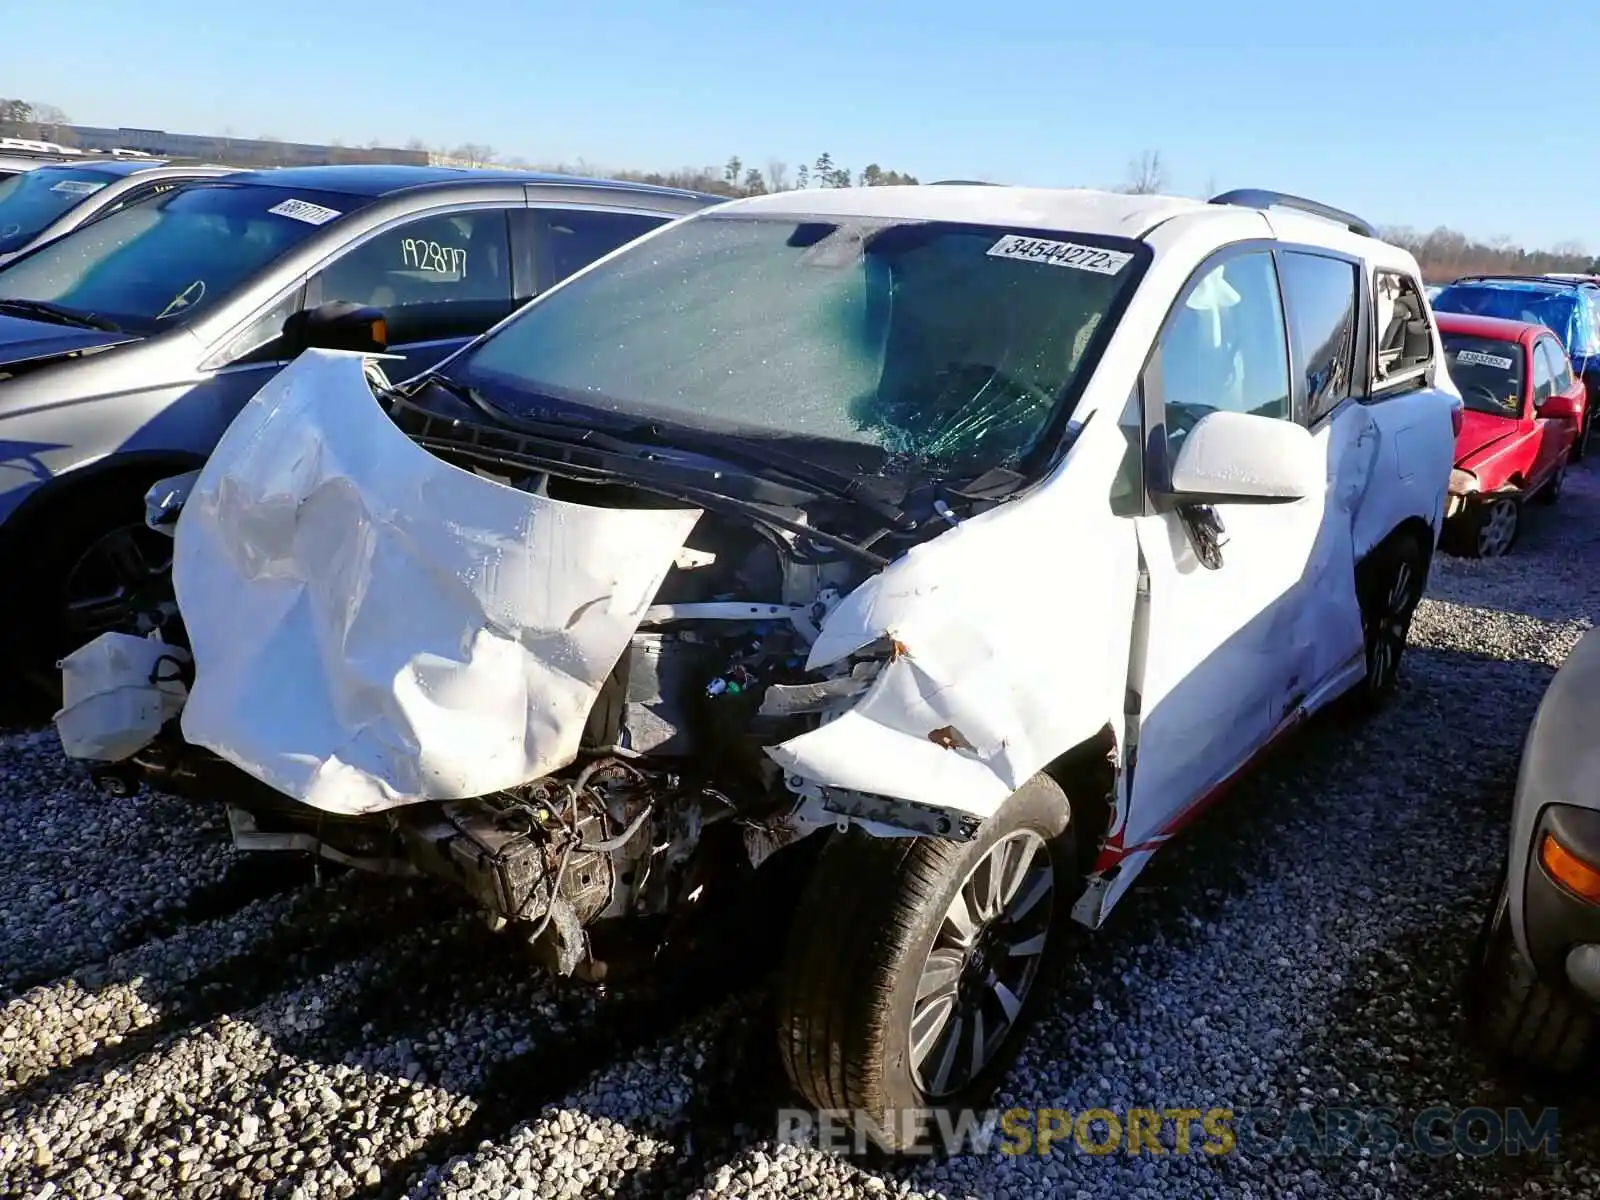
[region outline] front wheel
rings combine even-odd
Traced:
[[[1532,964],[1521,954],[1511,931],[1508,892],[1503,881],[1480,933],[1468,978],[1467,1011],[1469,1024],[1478,1041],[1497,1057],[1544,1075],[1565,1076],[1576,1071],[1596,1044],[1600,1026],[1593,1012],[1569,995],[1540,979]]]
[[[984,1107],[1015,1055],[1065,954],[1078,874],[1069,801],[1058,785],[1041,774],[1013,793],[966,844],[931,838],[877,838],[855,829],[837,837],[823,851],[794,921],[779,992],[778,1043],[787,1074],[799,1093],[816,1108],[847,1111],[860,1133],[891,1154],[912,1149],[936,1111]]]
[[[1446,549],[1459,556],[1484,559],[1501,557],[1510,552],[1520,533],[1522,513],[1520,499],[1509,495],[1491,495],[1474,502],[1465,512],[1452,519],[1446,528]]]
[[[84,487],[47,516],[28,549],[34,563],[28,589],[12,598],[17,619],[10,632],[13,662],[41,702],[59,703],[61,686],[57,660],[107,631],[143,634],[168,622],[176,610],[171,581],[173,539],[148,527],[144,521],[144,494],[150,482],[129,479]]]

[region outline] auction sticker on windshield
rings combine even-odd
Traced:
[[[1504,370],[1510,370],[1514,364],[1511,358],[1494,355],[1483,352],[1471,350],[1464,350],[1457,353],[1456,361],[1463,364],[1488,366]]]
[[[82,196],[88,196],[104,188],[107,184],[98,182],[79,180],[62,180],[53,185],[50,190],[66,194]]]
[[[1133,257],[1132,253],[1102,249],[1097,247],[1016,235],[1005,235],[986,252],[990,256],[1039,262],[1109,275],[1118,273]]]
[[[320,226],[342,215],[339,211],[297,199],[288,199],[268,209],[268,213],[283,216],[312,225]]]

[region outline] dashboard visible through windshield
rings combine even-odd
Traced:
[[[977,475],[996,467],[1014,467],[1034,449],[1078,381],[1091,371],[1096,337],[1143,269],[1138,242],[954,223],[869,219],[707,215],[670,225],[562,285],[446,366],[443,373],[514,417],[547,419],[585,410],[789,444],[787,449],[850,472]]]
[[[1461,392],[1465,408],[1493,415],[1513,418],[1520,415],[1523,391],[1524,349],[1519,343],[1446,332],[1442,337],[1450,374]]]
[[[22,257],[0,270],[0,300],[40,301],[136,332],[151,333],[182,323],[223,299],[243,282],[339,216],[365,203],[365,198],[312,194],[256,185],[206,183],[175,189],[97,220]]]

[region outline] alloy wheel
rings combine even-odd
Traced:
[[[62,618],[65,649],[69,651],[108,631],[144,634],[160,627],[175,610],[171,581],[173,539],[145,527],[124,526],[112,529],[90,544],[66,575],[62,605]]]
[[[908,1030],[911,1064],[918,1085],[930,1099],[951,1095],[970,1083],[994,1058],[1011,1033],[1025,999],[1038,976],[1049,936],[1054,904],[1055,873],[1048,846],[1040,833],[1022,828],[997,841],[971,869],[945,913],[921,971]]]
[[[1375,610],[1366,616],[1366,637],[1368,689],[1374,694],[1383,692],[1392,684],[1398,673],[1399,663],[1408,637],[1411,618],[1419,598],[1417,569],[1411,561],[1401,558],[1389,586]]]
[[[1518,502],[1508,497],[1504,497],[1489,502],[1477,532],[1477,556],[1485,558],[1501,556],[1508,552],[1516,535],[1519,517]]]

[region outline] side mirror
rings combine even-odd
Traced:
[[[1584,414],[1585,405],[1582,397],[1569,394],[1558,394],[1550,397],[1536,407],[1536,413],[1540,418],[1567,420],[1575,423],[1580,422]]]
[[[286,356],[292,358],[309,348],[344,350],[366,353],[384,353],[387,349],[386,317],[379,309],[350,302],[332,301],[295,313],[286,320],[283,327]]]
[[[1218,410],[1201,418],[1186,435],[1171,472],[1172,499],[1187,504],[1254,503],[1286,503],[1319,493],[1326,487],[1326,468],[1311,432],[1292,421]]]

